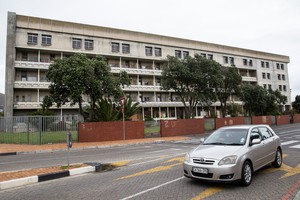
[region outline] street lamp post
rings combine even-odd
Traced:
[[[121,100],[121,109],[123,117],[123,140],[127,139],[126,138],[125,133],[125,115],[124,111],[125,97],[123,97],[119,100]]]

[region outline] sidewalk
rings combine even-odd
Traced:
[[[124,140],[101,142],[76,143],[73,143],[71,150],[80,150],[85,149],[100,148],[116,146],[131,145],[135,144],[154,143],[158,143],[166,141],[176,141],[185,140],[189,139],[189,137],[177,136],[173,137],[166,137],[152,138],[138,139]],[[66,149],[66,143],[61,143],[63,144],[58,144],[36,145],[28,145],[24,144],[20,145],[14,144],[1,144],[0,147],[0,156],[8,155],[12,155],[26,153],[40,153],[44,152],[65,151]]]

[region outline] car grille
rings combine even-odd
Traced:
[[[197,177],[206,178],[212,178],[213,177],[213,173],[204,174],[195,172],[191,172],[193,176]]]
[[[197,164],[212,165],[213,165],[215,161],[213,160],[208,160],[201,158],[197,158],[193,159],[193,162]]]

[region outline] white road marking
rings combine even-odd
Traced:
[[[135,197],[148,192],[159,188],[166,185],[170,184],[179,180],[183,179],[185,177],[182,177],[178,178],[168,182],[162,184],[148,189],[135,194],[124,198],[120,200],[127,200]]]
[[[289,147],[291,148],[299,148],[300,150],[300,145],[296,145],[294,146]]]
[[[281,143],[281,145],[287,145],[292,144],[300,141],[294,140],[290,141],[289,141]]]

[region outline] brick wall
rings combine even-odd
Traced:
[[[231,117],[229,118],[216,118],[215,121],[215,125],[216,129],[221,128],[219,127],[234,125],[245,124],[245,120],[244,117]]]
[[[93,142],[106,141],[123,140],[123,122],[121,121],[116,121],[112,122],[89,122],[79,123],[78,132],[78,142]],[[126,121],[125,124],[125,139],[139,139],[144,138],[144,121]]]
[[[252,116],[251,118],[252,124],[265,124],[272,125],[272,116]]]
[[[278,115],[280,116],[275,116],[276,118],[276,125],[279,125],[290,124],[290,115]]]
[[[199,134],[204,133],[204,119],[178,119],[176,120],[161,120],[160,124],[161,130],[160,128],[161,137],[180,136],[184,135]]]
[[[294,119],[293,123],[300,123],[300,114],[294,114],[293,117],[293,121]]]

